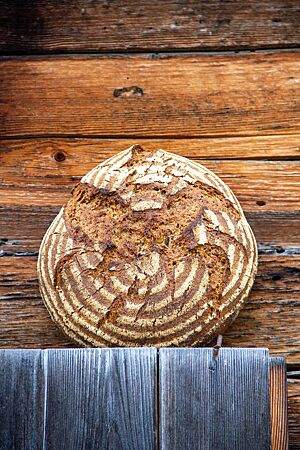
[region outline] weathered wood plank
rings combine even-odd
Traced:
[[[42,448],[43,436],[44,394],[44,381],[43,360],[41,356],[41,352],[37,350],[29,350],[25,352],[17,350],[0,350],[0,448],[4,450],[11,449],[38,450]]]
[[[271,410],[271,428],[272,450],[288,450],[288,436],[287,393],[286,366],[285,358],[270,358],[270,388]]]
[[[47,350],[47,382],[45,428],[45,442],[46,448],[59,450],[100,448],[107,449],[137,450],[141,449],[152,450],[156,449],[155,436],[156,390],[156,349],[144,348],[142,349],[60,350]]]
[[[0,1],[0,8],[2,17],[0,38],[1,42],[0,51],[8,53],[25,52],[23,53],[69,51],[75,52],[104,51],[171,50],[256,48],[263,47],[287,47],[299,44],[299,16],[298,2],[294,0],[285,1],[279,0],[253,0],[245,4],[235,0],[225,3],[220,0],[206,2],[193,0],[182,2],[171,0],[163,2],[156,0],[149,2],[134,0],[124,2],[120,0],[112,2],[87,2],[83,0],[63,2],[37,0],[33,3],[25,0],[21,1]]]
[[[34,58],[3,58],[0,64],[0,112],[1,118],[0,131],[3,136],[56,135],[141,136],[157,136],[166,137],[268,135],[287,133],[294,134],[300,131],[299,110],[299,92],[300,52],[279,53],[257,53],[242,55],[199,55],[163,56],[154,59],[150,56],[126,56]]]
[[[202,164],[214,171],[234,192],[245,211],[270,211],[279,212],[286,211],[290,212],[299,211],[300,181],[300,162],[290,161],[271,162],[267,161],[247,161],[242,163],[238,161],[226,161],[196,160]],[[0,187],[0,204],[10,206],[24,205],[49,206],[62,206],[70,196],[70,191],[81,178],[67,173],[60,175],[54,172],[52,176],[42,175],[42,170],[39,175],[12,175],[3,180]],[[81,167],[82,176],[87,171],[87,167]],[[97,165],[97,161],[94,161],[93,166]]]
[[[285,271],[293,275],[295,291],[287,286],[283,287],[282,283],[284,270],[280,269],[273,272],[269,264],[269,269],[272,273],[258,275],[255,286],[246,305],[242,310],[238,318],[227,330],[224,337],[224,345],[235,347],[255,347],[264,346],[270,348],[274,356],[282,356],[287,357],[288,362],[299,362],[300,354],[300,343],[299,328],[300,318],[299,314],[300,310],[299,279],[299,263],[294,258],[289,267]],[[266,292],[263,287],[266,278],[269,278],[270,282],[274,286]],[[263,264],[260,264],[260,271],[264,272]],[[286,313],[290,314],[289,318]]]
[[[127,450],[136,449],[155,449],[156,379],[156,366],[157,354],[155,349],[145,348],[144,349],[58,350],[47,350],[43,352],[36,350],[19,351],[0,350],[0,449],[6,449],[73,449],[77,448],[88,449],[97,447]]]
[[[45,205],[60,206],[67,199],[70,190],[81,177],[98,163],[111,156],[118,151],[126,148],[129,142],[117,143],[102,141],[98,146],[98,139],[94,144],[90,139],[86,145],[84,140],[74,141],[74,147],[71,140],[67,140],[65,146],[62,139],[53,146],[51,140],[32,140],[27,141],[6,141],[1,143],[0,165],[1,192],[0,205]],[[243,152],[252,159],[250,145],[255,146],[255,138],[247,139],[245,146],[237,145],[237,151],[231,150],[231,156],[237,155],[238,159],[210,159],[217,153],[225,155],[230,145],[234,150],[234,139],[224,139],[224,146],[215,151],[210,150],[214,145],[211,141],[208,146],[203,146],[199,140],[194,145],[186,140],[179,144],[175,142],[174,149],[169,143],[165,149],[190,157],[217,173],[234,191],[246,211],[292,211],[299,210],[300,186],[300,161],[294,158],[300,155],[297,139],[294,135],[288,145],[289,136],[274,139],[275,152],[277,156],[285,154],[285,149],[289,148],[288,152],[292,160],[269,160],[267,156],[272,155],[272,145],[268,146],[268,138],[258,139],[260,149],[256,155],[264,153],[267,160],[244,159]],[[149,147],[159,148],[159,144],[164,144],[160,141],[156,143],[152,142]],[[283,141],[287,141],[281,150],[279,141]]]
[[[36,268],[36,258],[30,257],[7,258],[1,257],[0,263],[0,348],[36,348],[63,347],[78,346],[65,337],[65,336],[52,321],[48,312],[44,305],[39,292]]]
[[[46,174],[53,174],[53,169],[59,170],[65,170],[66,166],[72,169],[72,175],[79,176],[80,172],[73,166],[72,162],[92,168],[92,164],[96,161],[106,159],[118,152],[128,148],[137,143],[150,150],[163,149],[192,159],[243,160],[255,159],[260,160],[285,160],[300,159],[300,134],[288,135],[281,135],[217,138],[190,138],[186,139],[150,138],[129,139],[89,138],[42,138],[10,139],[0,138],[0,160],[5,166],[13,168],[17,160],[21,168],[29,170],[29,166],[34,172],[39,168],[46,170]]]
[[[288,406],[289,428],[289,450],[299,450],[300,448],[300,387],[300,379],[288,378]]]
[[[242,347],[269,347],[273,356],[286,356],[289,363],[300,363],[299,321],[300,323],[299,292],[300,254],[291,256],[280,253],[271,255],[261,255],[258,274],[250,297],[237,319],[227,330],[224,337],[225,346]],[[40,348],[69,346],[73,345],[58,329],[51,320],[39,294],[36,270],[36,257],[1,257],[0,265],[0,347],[7,348]]]
[[[123,449],[156,448],[158,428],[154,421],[160,414],[160,430],[166,421],[170,423],[183,412],[184,403],[180,402],[180,410],[170,404],[170,399],[176,401],[182,394],[187,405],[194,387],[197,395],[191,403],[193,413],[201,400],[205,400],[205,409],[196,410],[194,417],[197,428],[209,420],[204,437],[207,446],[202,448],[225,449],[223,438],[220,446],[209,441],[210,430],[215,440],[226,423],[231,429],[232,421],[239,437],[239,405],[239,400],[252,404],[254,399],[252,390],[250,402],[245,391],[253,381],[255,385],[254,396],[268,396],[268,386],[258,386],[257,380],[261,381],[260,373],[267,362],[261,350],[253,350],[256,354],[251,362],[250,375],[246,373],[246,383],[240,383],[239,370],[244,376],[249,362],[249,350],[222,349],[215,360],[211,349],[200,350],[190,349],[183,350],[166,349],[159,351],[160,365],[157,365],[157,349],[143,349],[49,350],[42,352],[35,350],[0,350],[1,369],[0,374],[0,417],[0,444],[2,449],[13,448],[35,449],[42,448],[89,448],[96,445],[106,448]],[[270,390],[272,422],[272,449],[284,450],[286,446],[286,401],[285,392],[286,384],[283,358],[270,358]],[[261,422],[257,406],[252,417],[250,410],[242,411],[248,425],[252,419],[258,428],[269,421]],[[193,440],[193,422],[188,424],[186,435]],[[226,402],[231,406],[234,401],[235,406],[225,418]],[[187,376],[193,378],[193,370],[197,373],[193,383],[185,383]],[[188,413],[179,419],[187,420],[192,409],[188,407]],[[228,393],[230,384],[234,384],[231,399]],[[162,438],[160,448],[168,448]],[[239,450],[246,448],[235,441]],[[290,449],[297,449],[297,443],[291,444]],[[183,382],[187,394],[180,389]],[[263,383],[268,377],[268,373],[264,373]],[[158,386],[160,391],[160,396],[156,397]],[[218,412],[221,416],[221,426],[218,418]],[[215,402],[207,401],[213,396]],[[248,446],[250,436],[246,436]],[[187,448],[194,448],[194,443]],[[160,397],[160,405],[156,404]],[[199,448],[196,441],[195,448]]]
[[[231,450],[256,450],[270,449],[270,408],[269,385],[269,364],[268,351],[263,349],[241,349],[237,350],[221,348],[216,359],[212,349],[161,349],[159,353],[160,357],[159,373],[160,403],[161,418],[160,425],[160,445],[162,450],[172,449]]]
[[[37,206],[0,206],[0,256],[36,256],[42,239],[48,227],[59,211],[61,207]],[[259,254],[272,254],[276,253],[286,255],[300,254],[299,244],[300,240],[300,211],[290,211],[276,212],[259,210],[246,212],[246,216],[253,230],[258,243]]]

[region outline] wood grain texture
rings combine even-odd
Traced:
[[[230,163],[218,173],[238,194],[259,242],[261,268],[254,293],[243,320],[225,339],[244,346],[257,340],[275,348],[278,355],[288,355],[288,361],[299,364],[299,261],[300,223],[299,200],[299,68],[299,53],[287,52],[229,55],[173,55],[169,52],[282,48],[299,46],[299,6],[297,0],[252,0],[246,4],[235,1],[174,1],[145,3],[131,0],[111,2],[6,1],[0,1],[0,53],[5,54],[31,54],[79,52],[152,52],[146,55],[96,58],[52,57],[1,60],[1,83],[0,130],[2,136],[33,136],[33,139],[3,141],[0,151],[0,255],[0,277],[1,301],[0,346],[51,347],[72,345],[52,323],[42,303],[37,289],[35,259],[42,236],[71,187],[86,170],[81,171],[81,163],[90,169],[97,161],[136,142],[135,135],[142,145],[164,148],[197,159],[209,160],[218,172],[219,159]],[[295,378],[289,378],[289,415],[290,449],[300,450],[300,385]],[[44,136],[70,136],[70,138],[36,138],[35,133]],[[242,168],[235,174],[232,161]],[[255,332],[249,331],[250,324],[255,322]],[[94,139],[104,135],[113,139]],[[263,168],[264,160],[268,160],[267,169]],[[78,139],[86,134],[90,139]],[[165,51],[170,55],[158,54]]]
[[[288,380],[288,406],[289,428],[289,450],[300,450],[300,379],[290,377]]]
[[[271,212],[289,211],[295,220],[299,208],[300,188],[299,135],[291,136],[271,136],[256,138],[246,138],[174,140],[122,140],[118,143],[114,140],[88,139],[37,139],[0,141],[1,187],[0,205],[41,205],[61,206],[69,196],[70,190],[83,175],[97,164],[135,142],[143,144],[150,149],[161,147],[197,161],[212,170],[226,182],[236,195],[245,211]],[[263,201],[263,205],[256,204]]]
[[[2,59],[0,65],[0,113],[1,117],[0,130],[2,136],[58,135],[137,136],[166,137],[227,136],[293,134],[299,132],[299,92],[300,52],[285,52],[281,53],[257,53],[242,55],[191,55],[163,56],[153,59],[151,55],[137,56],[30,58]]]
[[[299,318],[298,314],[299,288],[299,253],[300,231],[299,203],[295,194],[299,181],[298,148],[300,136],[277,136],[213,139],[163,139],[138,141],[150,148],[161,147],[195,159],[205,159],[205,164],[212,164],[217,168],[216,157],[223,163],[237,163],[238,175],[232,171],[226,181],[235,191],[239,189],[239,178],[244,179],[245,171],[240,168],[249,162],[257,168],[256,162],[262,167],[271,161],[276,175],[266,182],[274,194],[287,199],[279,204],[272,199],[261,207],[255,202],[264,199],[256,189],[257,184],[264,185],[265,169],[255,182],[255,168],[247,180],[249,189],[243,188],[246,195],[241,201],[259,242],[260,260],[260,269],[253,295],[239,319],[228,331],[224,345],[270,345],[273,354],[287,356],[289,362],[299,363]],[[108,157],[114,152],[127,147],[137,141],[128,139],[122,141],[102,139],[32,139],[3,141],[1,149],[1,185],[6,189],[1,197],[0,218],[0,254],[11,257],[0,258],[1,285],[1,347],[11,348],[12,344],[19,348],[69,347],[73,345],[53,324],[41,300],[37,286],[35,258],[13,257],[15,255],[36,255],[43,235],[70,189],[87,168],[93,167],[95,163]],[[291,449],[299,449],[300,434],[299,425],[299,385],[295,379],[289,382],[289,432]],[[284,181],[284,169],[291,159],[296,169],[287,185]],[[66,158],[57,162],[54,156],[62,152]],[[273,188],[279,175],[280,182],[278,191]],[[291,195],[293,208],[285,209]],[[18,181],[13,185],[13,176]]]
[[[48,313],[41,298],[38,286],[36,268],[37,258],[31,257],[5,258],[0,258],[1,270],[0,306],[1,310],[0,317],[0,330],[1,348],[30,348],[71,347],[75,345],[64,336],[62,332],[55,326]]]
[[[290,363],[300,363],[298,323],[300,319],[299,312],[299,280],[300,259],[299,255],[287,256],[275,253],[274,255],[261,255],[258,274],[250,298],[236,320],[227,330],[224,337],[224,345],[238,347],[259,347],[268,346],[273,356],[285,356]],[[39,294],[36,271],[36,257],[23,257],[0,257],[1,268],[0,275],[0,312],[1,322],[0,347],[5,348],[32,348],[65,347],[73,345],[52,322]]]
[[[159,352],[155,348],[109,349],[0,350],[1,369],[0,374],[0,443],[1,449],[82,449],[99,448],[130,450],[165,448],[199,448],[199,440],[194,439],[200,429],[200,445],[204,440],[203,450],[233,449],[241,450],[250,448],[262,450],[269,439],[270,425],[269,418],[271,404],[273,449],[284,450],[282,427],[284,420],[286,402],[282,389],[285,383],[283,358],[268,358],[268,351],[261,349],[222,349],[215,357],[212,349],[165,349]],[[179,440],[183,440],[189,445],[174,447],[173,443],[182,430]],[[255,431],[259,431],[263,434],[258,440]],[[269,390],[269,361],[271,370]],[[230,432],[226,433],[226,427],[230,427]]]
[[[42,448],[44,403],[44,379],[43,360],[40,350],[28,350],[25,352],[17,350],[0,350],[0,448],[4,450],[11,449],[38,450]]]
[[[182,448],[208,450],[256,450],[270,449],[270,408],[269,385],[269,362],[267,349],[241,349],[237,350],[221,348],[216,359],[213,355],[213,349],[160,349],[159,379],[161,420],[160,429],[160,445],[162,450]]]
[[[299,183],[300,171],[300,163],[296,161],[246,161],[242,162],[238,161],[206,160],[198,159],[197,161],[216,173],[234,192],[245,212],[283,212],[290,213],[294,218],[299,212],[299,203],[300,187]],[[53,175],[42,175],[42,171],[38,169],[35,174],[17,174],[14,168],[13,173],[2,180],[0,188],[0,199],[1,205],[14,206],[62,206],[68,199],[72,188],[80,180],[79,176],[70,174],[72,169],[61,173],[53,171]],[[84,169],[73,163],[73,169],[77,171]],[[4,177],[6,168],[1,168]]]
[[[138,349],[64,350],[47,350],[47,382],[45,428],[45,446],[56,450],[101,448],[127,450],[155,450],[155,421],[156,381],[156,350],[150,348]]]
[[[252,0],[246,4],[233,0],[225,3],[220,0],[214,0],[209,2],[192,0],[182,2],[175,0],[161,2],[157,0],[150,2],[134,0],[129,1],[101,2],[72,1],[62,2],[36,0],[32,2],[26,0],[20,1],[0,1],[2,21],[0,37],[1,43],[0,52],[10,53],[116,51],[159,50],[200,50],[284,47],[296,46],[299,42],[299,6],[297,0]]]
[[[270,388],[271,410],[271,428],[272,450],[288,450],[288,436],[287,393],[286,366],[285,358],[270,358]]]
[[[273,354],[277,356],[286,356],[288,361],[299,362],[299,352],[300,345],[299,336],[299,325],[300,321],[299,312],[299,262],[298,257],[292,256],[285,269],[283,267],[287,264],[280,258],[275,263],[275,259],[271,256],[261,255],[259,262],[259,270],[253,290],[246,305],[238,319],[234,322],[226,332],[224,338],[224,344],[227,346],[240,347],[264,346],[270,348]],[[281,337],[289,335],[281,349]],[[290,352],[286,350],[289,345],[295,346]],[[290,316],[284,316],[288,309],[290,309]],[[258,337],[260,341],[259,345],[255,344]],[[288,278],[292,282],[288,288],[289,283]],[[268,278],[270,283],[268,290]],[[282,280],[286,279],[287,284]],[[263,323],[264,330],[261,329]],[[282,262],[283,266],[279,267]]]
[[[11,449],[37,450],[42,449],[81,449],[100,448],[130,450],[154,450],[156,446],[155,430],[157,365],[157,354],[155,349],[146,348],[142,349],[79,350],[48,350],[41,352],[37,350],[0,350],[0,448],[4,450]]]
[[[59,212],[60,206],[13,206],[0,205],[0,256],[33,256],[37,255],[42,238],[52,221]],[[259,243],[259,250],[260,254],[278,254],[291,255],[300,253],[299,247],[300,233],[300,213],[297,211],[292,211],[272,212],[265,208],[258,209],[254,211],[246,211],[246,217],[250,224]]]
[[[280,135],[219,138],[190,138],[186,139],[176,138],[133,138],[129,139],[97,138],[45,138],[9,139],[1,138],[0,143],[0,160],[3,165],[12,169],[17,161],[20,168],[27,172],[30,168],[34,170],[43,170],[52,175],[54,170],[60,173],[68,168],[74,167],[72,175],[78,176],[83,175],[80,171],[81,166],[85,166],[86,170],[92,169],[95,162],[109,158],[114,154],[138,143],[143,147],[150,150],[161,148],[188,158],[195,159],[216,160],[220,159],[225,160],[300,160],[300,134]],[[76,166],[73,167],[72,161],[80,166],[76,172]]]

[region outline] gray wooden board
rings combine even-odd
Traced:
[[[42,353],[40,350],[0,350],[0,450],[38,450],[42,448],[43,425],[44,387],[44,381]]]
[[[223,348],[215,361],[212,349],[160,349],[159,368],[160,420],[160,449],[165,450],[177,450],[181,449],[198,450],[270,450],[270,410],[269,377],[269,358],[268,351],[264,349],[233,349]]]
[[[37,449],[58,450],[102,449],[125,450],[156,449],[156,366],[157,354],[156,349],[112,349],[32,350],[0,350],[0,450],[33,450]]]
[[[144,450],[151,449],[194,450],[270,450],[270,415],[269,362],[268,351],[263,349],[220,349],[218,357],[214,359],[212,349],[159,349],[159,365],[156,348],[147,348],[115,349],[0,350],[0,450],[70,449]]]
[[[47,351],[48,363],[46,402],[45,449],[65,450],[69,449],[142,450],[155,449],[156,354],[156,349],[101,349],[51,350]]]

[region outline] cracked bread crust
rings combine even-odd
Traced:
[[[41,245],[38,262],[38,272],[41,292],[45,303],[54,321],[75,341],[86,346],[199,346],[211,340],[231,323],[243,305],[253,283],[257,265],[257,251],[254,236],[233,193],[216,175],[204,167],[187,159],[162,150],[148,151],[136,145],[101,163],[85,176],[72,192],[71,197],[48,229]]]

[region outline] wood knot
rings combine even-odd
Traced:
[[[55,151],[54,158],[57,162],[61,162],[65,160],[66,158],[65,154],[61,151],[57,151],[56,153]]]
[[[137,86],[129,86],[131,87],[115,88],[113,92],[114,97],[140,97],[144,95],[143,89]]]
[[[259,200],[255,203],[259,206],[265,206],[266,204],[266,202],[262,200]]]

